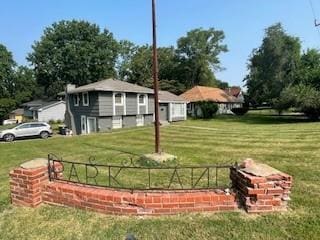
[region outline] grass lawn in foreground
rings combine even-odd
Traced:
[[[96,156],[97,161],[106,163],[115,153],[115,149],[141,154],[153,152],[153,127],[126,129],[108,133],[74,137],[70,138],[56,137],[46,140],[39,139],[19,141],[12,143],[0,143],[0,239],[124,239],[127,233],[133,233],[137,239],[319,239],[320,233],[320,166],[319,162],[320,150],[320,123],[300,119],[280,117],[281,118],[259,115],[249,115],[244,117],[224,116],[208,121],[194,120],[177,123],[167,127],[161,128],[162,142],[162,147],[166,152],[179,156],[180,164],[213,164],[232,163],[249,157],[268,164],[294,176],[294,184],[289,212],[260,215],[248,215],[240,211],[232,213],[210,213],[155,217],[141,217],[109,216],[75,209],[43,205],[36,209],[17,207],[10,205],[9,196],[9,170],[28,160],[38,157],[46,157],[48,153],[54,153],[68,160],[87,161],[89,156]]]

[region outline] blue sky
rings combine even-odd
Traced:
[[[314,19],[310,5],[309,0],[157,0],[158,30],[158,42],[159,46],[175,45],[178,38],[184,35],[191,29],[200,27],[207,28],[212,27],[224,30],[226,37],[225,42],[228,46],[229,52],[221,55],[222,66],[227,69],[217,74],[218,78],[235,85],[243,85],[242,81],[246,73],[246,66],[247,60],[252,50],[260,45],[264,33],[264,29],[277,22],[281,22],[289,34],[297,36],[301,39],[304,48],[320,48],[320,36],[313,24]],[[1,4],[0,27],[0,43],[4,44],[13,54],[15,61],[19,64],[28,64],[25,58],[30,51],[34,41],[39,40],[45,27],[59,20],[81,19],[96,23],[102,28],[107,27],[118,40],[127,39],[137,44],[151,43],[151,0],[49,0],[45,1],[35,0],[22,1],[14,0],[4,0]],[[316,14],[320,21],[320,0],[312,0]]]

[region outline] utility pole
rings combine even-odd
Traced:
[[[157,49],[156,28],[156,7],[155,0],[152,0],[152,17],[153,47],[153,78],[154,98],[155,119],[154,125],[155,123],[155,153],[161,154],[160,153],[160,130],[159,111],[159,100],[158,91],[159,87],[158,80],[158,64]]]

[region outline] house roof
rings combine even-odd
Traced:
[[[162,103],[171,102],[188,102],[185,99],[180,96],[178,96],[168,91],[159,91],[159,102],[164,102]]]
[[[226,88],[224,91],[228,94],[235,97],[238,97],[241,92],[241,88],[239,87],[237,87],[233,86],[235,87]]]
[[[14,110],[9,114],[22,115],[24,114],[24,109],[23,108],[19,108]]]
[[[124,92],[145,93],[153,93],[152,89],[133,84],[123,81],[111,79],[108,79],[96,82],[86,85],[78,87],[69,91],[68,93],[76,93],[92,91],[111,91]]]
[[[222,103],[235,103],[240,101],[235,98],[235,97],[229,95],[224,91],[222,89],[210,87],[198,86],[196,86],[191,89],[180,95],[183,98],[187,101],[191,102],[206,101],[210,101]]]
[[[31,110],[36,111],[42,109],[46,109],[50,107],[54,106],[61,103],[66,103],[63,101],[51,101],[39,100],[36,100],[32,101],[22,104],[22,106],[27,107]]]

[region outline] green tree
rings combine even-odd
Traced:
[[[196,85],[211,86],[217,86],[218,83],[214,75],[214,72],[222,69],[220,63],[219,55],[224,52],[227,52],[227,46],[223,44],[225,36],[223,31],[215,30],[214,28],[210,28],[207,30],[200,28],[189,31],[186,36],[180,38],[177,43],[177,54],[179,58],[179,67],[178,72],[180,77],[178,80],[184,81],[187,88],[192,87]]]
[[[37,84],[36,79],[35,79],[33,70],[28,68],[24,66],[20,66],[15,70],[14,77],[14,89],[12,98],[14,98],[17,104],[18,105],[22,104],[21,103],[29,101],[35,98],[43,96],[42,95],[42,90]]]
[[[0,44],[0,98],[3,98],[10,97],[12,94],[14,86],[13,81],[14,67],[15,69],[16,64],[13,59],[12,54],[12,53],[7,50],[7,49],[4,45]]]
[[[127,40],[121,40],[119,43],[119,52],[116,69],[117,69],[118,77],[120,80],[124,80],[124,81],[128,80],[132,68],[131,63],[132,65],[132,60],[136,53],[139,48],[138,46],[137,46],[133,43]]]
[[[288,87],[282,91],[281,95],[276,101],[275,105],[277,110],[281,113],[281,111],[285,110],[291,107],[293,107],[302,112],[311,119],[318,119],[320,115],[320,92],[311,86],[306,85],[302,84],[297,85]]]
[[[62,91],[67,83],[71,83],[79,85],[84,85],[104,78],[116,76],[115,66],[118,54],[118,43],[114,38],[112,33],[105,29],[101,32],[98,26],[85,21],[79,21],[73,20],[71,21],[60,21],[45,29],[44,34],[41,39],[32,46],[33,52],[29,54],[28,59],[34,67],[35,75],[38,83],[43,87],[47,97],[54,97],[60,91]]]
[[[199,117],[200,117],[204,119],[208,119],[213,118],[213,117],[216,113],[218,110],[218,104],[210,101],[201,101],[197,103],[198,106],[201,110],[201,116],[196,116]]]
[[[15,108],[16,104],[16,103],[13,99],[9,98],[0,98],[0,121],[2,125],[2,121],[7,118],[9,113]]]
[[[126,70],[121,73],[125,73],[120,75],[124,80],[144,86],[149,87],[153,87],[152,74],[152,47],[148,45],[144,45],[135,49],[134,53],[124,65]],[[176,69],[178,65],[178,61],[175,54],[175,49],[172,47],[163,47],[158,49],[159,76],[160,88],[163,90],[167,90],[176,93],[180,93],[185,90],[184,85],[176,80],[177,75],[176,73]]]
[[[253,51],[252,55],[249,60],[248,68],[249,72],[245,79],[246,85],[248,89],[248,94],[251,104],[260,104],[264,102],[271,103],[275,99],[279,97],[283,89],[295,82],[295,73],[299,65],[301,45],[298,38],[288,35],[283,28],[280,23],[272,26],[267,29],[261,46]]]
[[[312,86],[318,90],[320,90],[320,54],[319,50],[315,49],[308,49],[301,57],[299,68],[296,73],[296,82],[297,84],[302,83],[306,85]]]

